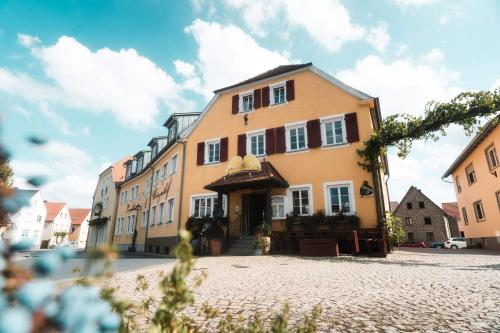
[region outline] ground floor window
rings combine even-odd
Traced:
[[[149,214],[149,210],[146,210],[142,212],[142,220],[141,225],[142,227],[146,227],[148,224]]]
[[[409,242],[414,242],[414,233],[412,232],[408,232],[407,234],[407,238]]]
[[[354,214],[354,208],[352,192],[352,185],[349,183],[338,183],[334,184],[326,184],[325,190],[325,194],[327,198],[327,213],[330,215],[342,213],[347,214]]]
[[[411,225],[413,224],[412,219],[411,217],[406,217],[405,219],[406,225]]]
[[[217,195],[207,195],[203,196],[193,196],[191,202],[191,216],[196,218],[207,217],[213,217],[213,213],[218,201]],[[224,212],[225,217],[227,213],[226,201],[227,202],[225,195],[223,195],[222,205]]]
[[[477,222],[480,222],[485,220],[485,215],[482,203],[481,201],[477,201],[473,203],[474,208]]]
[[[434,238],[434,233],[432,232],[428,232],[427,231],[426,236],[427,241],[432,241],[436,240]]]
[[[311,211],[310,206],[310,187],[305,187],[303,188],[295,188],[291,190],[292,204],[292,210],[295,215],[309,215]]]
[[[272,208],[272,218],[275,219],[284,219],[285,217],[285,197],[283,196],[272,196],[271,202]]]
[[[172,198],[167,201],[167,218],[166,223],[171,223],[173,222],[174,210],[174,198]]]

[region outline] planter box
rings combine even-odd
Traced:
[[[339,256],[339,251],[337,239],[333,238],[321,238],[319,239],[300,239],[299,244],[299,252],[300,256]]]

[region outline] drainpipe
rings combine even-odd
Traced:
[[[178,218],[177,235],[177,244],[179,241],[180,236],[179,234],[181,226],[181,220],[182,206],[183,200],[184,180],[185,165],[186,147],[186,140],[181,140],[183,141],[179,141],[183,146],[182,160],[181,173],[182,171],[181,178],[180,190],[179,197],[180,195],[179,208]]]
[[[117,212],[119,197],[119,191],[117,196],[116,194],[115,196],[114,211],[110,218],[111,220],[114,216],[114,220],[110,221],[111,223],[112,228],[111,229],[111,246],[114,242],[114,236],[116,224],[115,224]],[[115,193],[117,192],[116,189],[116,183],[115,186]],[[97,243],[97,240],[96,241]]]

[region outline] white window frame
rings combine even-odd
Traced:
[[[299,214],[299,216],[309,216],[313,214],[314,213],[313,194],[313,188],[312,184],[302,184],[300,185],[291,185],[287,190],[287,200],[289,204],[288,207],[288,213],[293,213],[293,191],[306,189],[308,190],[309,212],[308,214]]]
[[[174,214],[175,208],[175,197],[171,197],[167,199],[166,203],[166,210],[167,214],[166,215],[166,219],[165,224],[172,224],[174,219],[175,213]],[[172,202],[172,207],[170,207],[170,202]]]
[[[165,179],[167,177],[168,173],[168,162],[164,162],[166,163],[163,163],[162,168],[161,179]]]
[[[157,185],[159,183],[160,179],[159,180],[160,176],[160,169],[158,169],[154,171],[154,178],[153,176],[154,180],[154,185]]]
[[[281,204],[276,205],[272,203],[272,199],[275,198],[282,198],[283,200],[283,216],[272,216],[272,220],[282,220],[286,218],[287,210],[287,199],[286,195],[272,195],[271,198],[271,208],[272,206],[271,212],[275,211],[273,209],[274,206],[278,206]]]
[[[195,199],[208,198],[212,197],[217,198],[217,194],[209,193],[202,193],[200,194],[195,194],[190,196],[190,215],[188,216],[193,216],[194,214],[195,205],[194,203]],[[228,199],[226,194],[223,194],[223,203],[224,217],[227,217],[228,208],[227,203],[228,205]],[[214,206],[212,201],[212,212],[211,217],[213,216],[213,212]]]
[[[322,147],[330,147],[348,145],[347,138],[345,119],[345,114],[340,114],[342,115],[337,115],[325,117],[320,118],[321,136],[322,143]],[[327,142],[326,129],[326,124],[330,122],[334,122],[337,121],[341,121],[342,131],[342,142],[336,142],[328,144]],[[335,131],[334,134],[334,142],[335,140]]]
[[[331,201],[329,188],[333,187],[349,187],[349,195],[350,211],[345,213],[345,215],[356,215],[356,205],[354,195],[354,185],[352,180],[346,180],[342,181],[326,182],[324,184],[324,197],[325,211],[327,215],[336,215],[338,214],[331,211]]]
[[[500,164],[496,150],[495,145],[491,144],[486,150],[487,161],[489,169],[492,170],[499,166]],[[490,152],[493,151],[493,160],[491,159]]]
[[[213,139],[205,141],[204,148],[204,163],[205,165],[216,164],[220,163],[220,155],[221,151],[220,146],[220,138],[215,138],[217,139]],[[218,144],[219,150],[219,158],[216,162],[216,160],[210,162],[209,159],[209,146],[213,144]]]
[[[477,176],[475,172],[475,168],[473,164],[471,162],[465,169],[465,171],[468,183],[469,186],[473,184],[477,183]],[[469,174],[472,173],[474,177],[473,176],[474,180],[473,182],[470,181]],[[472,171],[470,173],[468,170],[468,169]]]
[[[239,94],[239,113],[244,114],[246,114],[255,111],[254,105],[255,99],[254,92],[252,91],[254,90],[250,91]],[[252,108],[246,111],[244,109],[244,105],[243,98],[250,96],[252,97]]]
[[[264,153],[259,155],[255,154],[253,154],[254,156],[259,157],[264,157],[267,155],[266,148],[266,134],[265,129],[249,132],[246,133],[246,150],[248,153],[252,153],[251,148],[251,141],[252,137],[257,137],[261,135],[263,136],[263,147]]]
[[[170,175],[176,174],[177,170],[178,155],[176,154],[172,156],[170,160]],[[220,151],[219,152],[219,160],[220,158]],[[218,149],[220,150],[220,148]]]
[[[486,220],[486,216],[483,204],[482,205],[482,200],[478,200],[473,202],[473,207],[476,219],[476,222],[482,222]],[[478,211],[476,208],[476,207],[480,207],[481,208],[481,212],[483,217],[480,220],[479,216]]]
[[[163,223],[163,216],[165,212],[165,201],[158,203],[158,207],[157,216],[159,216],[159,219],[157,225],[162,225]]]
[[[405,225],[413,225],[412,217],[405,217]]]
[[[287,124],[285,124],[285,128],[286,148],[286,152],[290,153],[303,151],[307,151],[309,148],[307,128],[306,121],[302,121],[300,122],[293,123]],[[303,148],[298,148],[294,150],[291,149],[291,137],[290,132],[292,129],[296,129],[304,127],[304,135],[305,147]],[[297,141],[298,139],[298,134],[297,136]]]
[[[287,104],[287,98],[286,81],[282,81],[282,82],[277,83],[269,86],[269,91],[270,97],[269,95],[270,100],[270,104],[271,106],[275,106],[280,105]],[[284,101],[280,103],[275,103],[274,100],[274,89],[279,88],[279,87],[283,87],[284,89]]]

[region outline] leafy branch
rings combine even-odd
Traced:
[[[492,120],[499,121],[497,115],[500,110],[500,87],[493,91],[465,92],[459,94],[449,102],[445,103],[434,101],[427,103],[425,107],[425,113],[422,117],[408,114],[397,114],[387,117],[382,123],[379,131],[373,133],[370,139],[364,142],[365,148],[357,150],[359,155],[364,161],[357,163],[364,169],[372,171],[381,167],[379,157],[385,155],[389,147],[394,146],[398,149],[397,155],[404,159],[410,152],[413,142],[417,140],[430,140],[437,141],[440,136],[446,136],[446,130],[450,125],[455,124],[462,126],[468,136],[480,131],[484,124]]]

